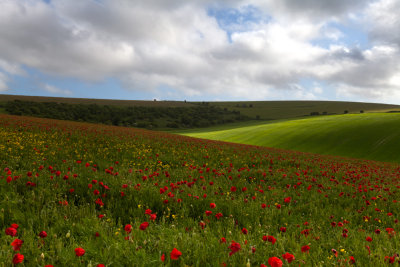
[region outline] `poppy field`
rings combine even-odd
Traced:
[[[400,242],[399,238],[400,200],[400,166],[396,164],[327,156],[213,141],[138,129],[5,115],[0,116],[0,266],[271,266],[390,266],[399,262]]]

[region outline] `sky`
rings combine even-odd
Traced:
[[[0,0],[0,94],[140,100],[233,101],[264,100],[314,100],[355,101],[400,104],[400,5],[400,0],[227,0]]]

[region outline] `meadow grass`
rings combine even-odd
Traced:
[[[262,266],[275,256],[285,266],[389,266],[391,262],[397,262],[400,244],[398,219],[400,212],[400,166],[395,164],[350,159],[206,140],[137,129],[24,117],[0,115],[0,266],[47,266]],[[295,258],[291,263],[283,257],[287,253]]]

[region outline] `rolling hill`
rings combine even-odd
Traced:
[[[313,112],[330,115],[335,114],[343,114],[346,109],[349,113],[372,112],[377,112],[400,111],[400,105],[356,102],[332,101],[245,101],[205,102],[177,101],[170,100],[166,101],[162,100],[157,101],[151,100],[123,100],[75,98],[53,97],[34,96],[12,95],[0,94],[0,110],[3,103],[16,100],[38,102],[50,102],[72,104],[79,104],[88,105],[95,104],[100,105],[119,106],[123,107],[130,106],[157,107],[194,107],[200,105],[206,104],[210,106],[216,106],[231,111],[238,111],[243,115],[256,119],[258,115],[258,120],[270,120],[296,118],[308,116]]]
[[[396,113],[371,113],[367,114],[353,114],[311,117],[305,119],[285,120],[255,125],[248,125],[231,129],[201,129],[190,131],[184,131],[180,133],[188,136],[239,143],[271,147],[308,152],[341,156],[367,159],[392,162],[400,162],[400,114]]]
[[[228,110],[233,110],[240,111],[241,114],[254,118],[258,118],[261,120],[273,120],[280,119],[299,118],[308,116],[312,113],[316,114],[325,115],[344,114],[346,110],[348,113],[377,112],[400,111],[400,106],[396,105],[373,103],[335,101],[246,101],[242,102],[209,102],[212,104]]]
[[[309,152],[385,161],[400,162],[400,156],[397,152],[400,147],[400,106],[396,105],[354,102],[326,101],[255,101],[233,102],[203,102],[120,100],[65,98],[9,95],[0,95],[0,112],[9,113],[5,107],[13,101],[32,101],[32,107],[27,107],[30,112],[19,114],[24,115],[110,124],[171,131],[181,134],[204,138]],[[41,113],[33,112],[37,110],[34,103],[39,102],[56,103],[64,103],[69,112],[56,111],[52,116],[50,110]],[[102,108],[108,111],[116,111],[101,115]],[[89,109],[94,109],[94,113],[82,112]],[[200,110],[193,115],[191,110]],[[81,112],[75,112],[76,107]]]

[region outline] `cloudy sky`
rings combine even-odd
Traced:
[[[392,0],[192,0],[0,0],[0,93],[7,94],[118,99],[157,99],[201,101],[228,100],[333,100],[379,102],[400,104],[400,1]]]

